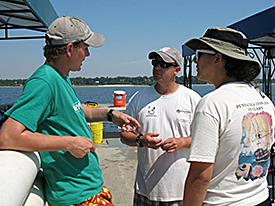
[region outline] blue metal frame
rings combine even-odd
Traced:
[[[58,18],[58,16],[55,10],[49,0],[24,0],[24,1],[29,7],[32,11],[33,13],[40,21],[47,29],[54,19]]]
[[[0,16],[10,17],[21,21],[20,25],[14,22],[12,24],[4,19],[0,19],[1,25],[0,30],[5,30],[5,35],[0,40],[26,39],[30,39],[45,38],[45,35],[39,36],[41,35],[33,36],[9,36],[9,31],[18,29],[25,30],[30,30],[40,32],[46,32],[48,27],[54,19],[59,18],[55,10],[49,0],[24,0],[20,1],[6,0],[0,0],[2,4],[6,2],[8,6],[14,4],[15,8],[16,8],[17,4],[25,9],[13,9],[0,10]],[[27,13],[32,13],[32,18],[27,15],[23,15]],[[26,24],[22,26],[22,21]],[[31,25],[32,21],[35,24]],[[36,23],[39,22],[39,25]]]
[[[265,47],[265,45],[261,45],[260,41],[257,44],[257,38],[264,36],[273,35],[273,45],[274,47],[275,43],[275,39],[274,35],[275,23],[274,19],[275,13],[275,6],[268,9],[258,13],[240,21],[229,26],[228,27],[238,30],[242,31],[247,37],[249,39],[250,43],[256,44]],[[271,44],[272,42],[268,42]],[[270,47],[270,45],[269,46],[266,47]]]

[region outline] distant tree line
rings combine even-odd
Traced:
[[[119,76],[115,77],[98,77],[92,78],[80,77],[76,77],[70,78],[73,86],[79,86],[100,85],[117,85],[115,84],[124,85],[151,85],[155,83],[153,77],[153,76],[148,77],[148,76],[129,77],[123,76]],[[0,86],[24,86],[26,82],[26,79],[0,79]],[[192,78],[192,83],[195,84],[206,84],[206,82],[199,80],[198,80],[196,76],[190,78]],[[176,82],[180,84],[184,84],[184,78],[185,77],[181,76],[180,77],[176,76]],[[259,79],[255,80],[259,83],[263,82]],[[275,82],[274,78],[271,83]]]
[[[0,79],[0,86],[21,86],[25,85],[26,79]]]

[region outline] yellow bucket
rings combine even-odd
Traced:
[[[88,101],[87,104],[88,107],[95,107],[96,108],[98,104],[99,103],[93,102]]]
[[[95,122],[91,123],[91,130],[93,138],[93,142],[96,143],[102,143],[103,139],[103,123],[101,122]]]

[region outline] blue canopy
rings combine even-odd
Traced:
[[[245,19],[233,24],[227,27],[229,27],[238,30],[239,30],[245,34],[249,40],[249,43],[261,46],[266,48],[266,47],[270,48],[275,47],[275,18],[274,20],[275,14],[275,6],[271,8],[251,16]]]
[[[58,17],[58,16],[52,5],[49,0],[0,0],[0,29],[5,30],[4,37],[1,37],[0,40],[19,39],[42,38],[44,38],[44,33],[42,37],[40,32],[45,32],[52,21]],[[35,34],[35,36],[25,36],[27,35],[13,36],[15,35],[10,36],[9,32],[13,30],[20,30],[18,29],[28,31],[32,30],[34,32],[30,32],[32,35]],[[35,32],[38,32],[39,36]]]
[[[261,46],[265,48],[270,48],[275,47],[275,22],[274,18],[275,14],[275,6],[268,9],[251,16],[231,25],[227,27],[233,28],[242,32],[246,35],[248,39],[250,44]],[[183,45],[182,46],[182,55],[183,57],[188,56],[194,54],[194,52]]]

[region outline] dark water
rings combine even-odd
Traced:
[[[145,88],[147,86],[131,86],[111,87],[104,87],[74,87],[75,91],[82,104],[86,101],[91,101],[96,102],[99,104],[113,104],[113,95],[115,90],[122,90],[126,92],[126,103],[130,99],[133,94],[138,91]],[[19,97],[22,92],[22,87],[0,87],[0,105],[13,104]],[[193,85],[192,89],[202,96],[214,90],[214,85]],[[112,132],[117,131],[117,127],[111,123],[104,123],[104,132]],[[275,98],[275,94],[273,91],[272,97],[273,101]],[[273,84],[272,91],[275,89]]]
[[[74,87],[75,90],[77,95],[81,102],[82,104],[86,101],[91,101],[96,102],[99,104],[113,104],[113,95],[115,90],[122,90],[126,92],[126,103],[130,99],[133,94],[138,91],[148,86],[133,86],[109,87],[105,86],[107,87]],[[13,104],[19,97],[22,92],[22,87],[0,87],[0,105],[11,104]],[[211,85],[204,85],[202,86],[193,86],[193,89],[197,92],[202,96],[211,91],[215,88]],[[104,131],[107,132],[113,132],[117,131],[117,126],[116,126],[111,123],[104,123]]]
[[[100,104],[112,104],[113,102],[113,97],[114,91],[118,90],[122,90],[126,92],[126,102],[128,102],[129,98],[136,92],[146,87],[142,86],[139,86],[141,87],[76,87],[74,88],[78,97],[82,103],[83,103],[88,100],[88,101],[92,101],[96,102]]]
[[[22,87],[0,87],[0,105],[6,104],[10,104],[15,102],[19,97],[22,92]]]
[[[113,104],[113,95],[115,90],[122,90],[126,92],[126,103],[130,99],[133,94],[138,91],[145,88],[147,86],[131,86],[111,87],[104,87],[74,87],[75,91],[82,104],[86,101],[91,101],[96,102],[99,104]],[[22,87],[0,87],[0,105],[13,104],[19,97],[22,92]],[[192,89],[202,96],[214,90],[214,85],[193,85]],[[104,123],[104,132],[113,132],[117,131],[117,127],[111,123]],[[275,94],[273,91],[272,97],[273,101],[275,98]],[[273,84],[272,91],[275,89]]]
[[[82,104],[86,101],[92,101],[96,102],[100,104],[112,104],[113,102],[113,94],[115,90],[122,90],[126,92],[126,102],[128,102],[129,98],[136,92],[146,87],[147,86],[131,86],[127,87],[123,86],[125,87],[74,87],[75,90],[77,95],[81,102]],[[22,92],[22,87],[0,87],[0,105],[14,103],[19,97]],[[201,85],[196,86],[196,85],[192,88],[202,96],[211,91],[215,88],[211,85],[205,85],[201,86]]]

